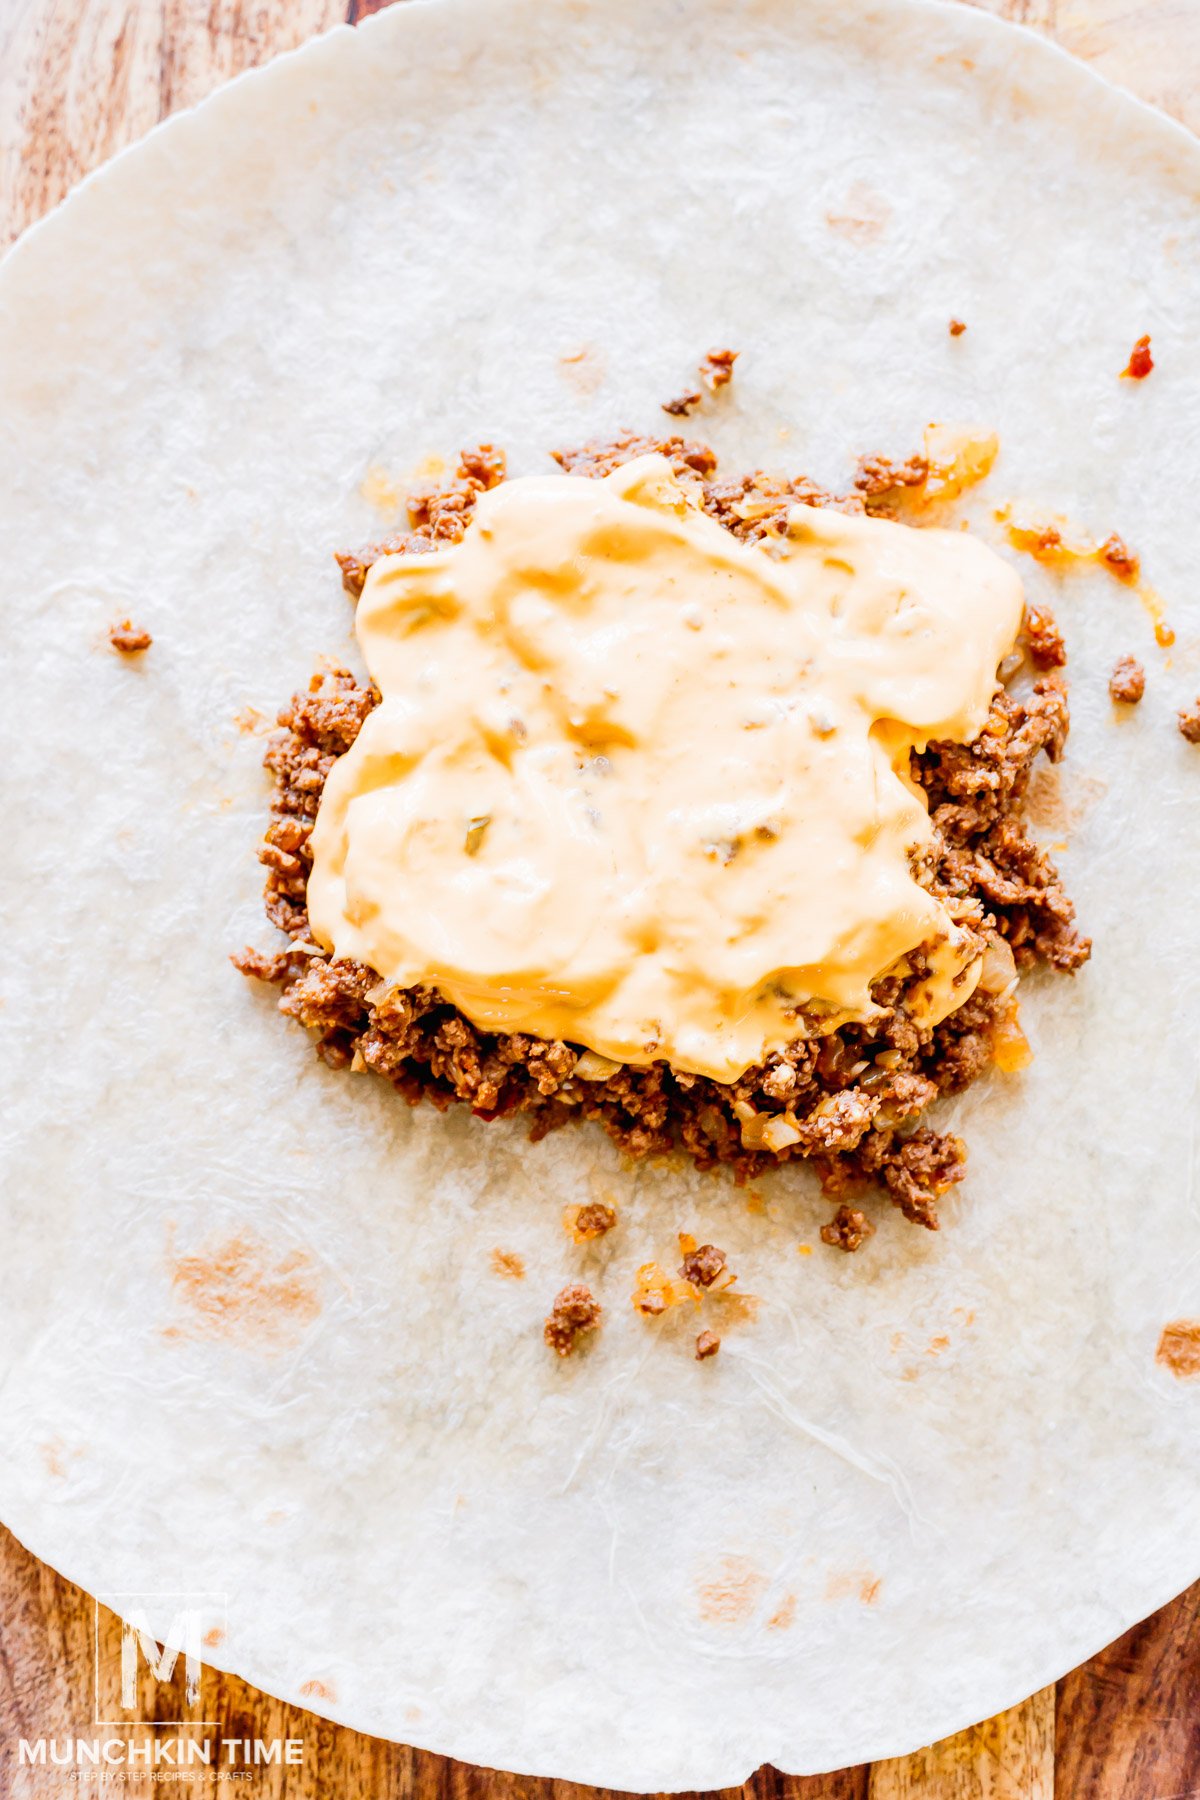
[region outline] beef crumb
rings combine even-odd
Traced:
[[[1132,552],[1121,537],[1115,532],[1110,534],[1100,545],[1097,553],[1100,559],[1118,578],[1130,582],[1135,582],[1140,572],[1140,562],[1136,554]]]
[[[573,1353],[580,1334],[596,1329],[602,1315],[602,1308],[585,1285],[574,1283],[563,1288],[555,1298],[551,1312],[544,1324],[544,1341],[561,1358]]]
[[[712,1244],[705,1244],[685,1255],[679,1270],[680,1277],[694,1285],[705,1289],[709,1288],[726,1267],[727,1253]]]
[[[821,1239],[828,1245],[850,1253],[858,1250],[866,1239],[873,1234],[875,1228],[863,1212],[843,1204],[839,1206],[832,1220],[820,1228]]]
[[[571,1228],[576,1241],[592,1240],[607,1234],[617,1223],[617,1210],[607,1203],[596,1202],[581,1206],[574,1214]]]
[[[697,1336],[695,1344],[695,1360],[700,1361],[716,1356],[720,1348],[721,1340],[713,1331],[706,1329]]]
[[[1118,659],[1110,676],[1108,685],[1110,697],[1114,703],[1132,705],[1142,701],[1145,689],[1145,672],[1140,662],[1129,654]]]
[[[1127,365],[1122,372],[1122,377],[1138,380],[1144,379],[1153,369],[1155,365],[1150,349],[1151,339],[1149,335],[1143,335],[1136,340]]]
[[[1178,728],[1182,736],[1190,743],[1200,743],[1200,698],[1199,696],[1193,706],[1185,709],[1180,709],[1177,715]]]
[[[949,322],[949,332],[952,337],[958,337],[964,334],[967,329],[966,323],[956,318],[951,318]]]
[[[920,454],[914,454],[902,462],[880,455],[865,455],[859,459],[854,486],[868,501],[902,488],[919,487],[927,481],[929,473],[928,459]]]
[[[708,350],[699,367],[699,372],[703,381],[713,393],[730,383],[733,376],[733,365],[740,352],[725,348]]]
[[[686,416],[699,404],[703,397],[701,390],[689,390],[662,404],[662,410],[671,416]]]
[[[153,641],[151,634],[147,631],[134,627],[130,619],[127,618],[111,627],[108,634],[109,642],[114,649],[124,655],[129,655],[143,652],[151,646]]]
[[[1033,663],[1038,669],[1046,670],[1065,665],[1067,658],[1064,642],[1054,614],[1045,606],[1032,602],[1027,604],[1021,630],[1021,638]]]

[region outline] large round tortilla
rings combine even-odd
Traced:
[[[354,1725],[489,1764],[646,1790],[731,1784],[763,1760],[807,1772],[903,1751],[1013,1702],[1087,1655],[1195,1577],[1200,1393],[1154,1362],[1163,1323],[1200,1311],[1200,1214],[1194,1201],[1200,766],[1170,717],[1198,683],[1200,519],[1186,474],[1200,451],[1200,148],[1180,131],[1026,35],[932,3],[435,0],[331,36],[234,85],[119,158],[17,246],[0,272],[0,535],[10,632],[5,700],[4,1307],[0,1314],[0,1514],[34,1551],[92,1591],[164,1590],[163,1633],[180,1590],[228,1594],[228,1632],[213,1660]],[[792,1172],[747,1195],[675,1167],[626,1169],[596,1132],[563,1133],[530,1151],[521,1129],[409,1110],[380,1083],[330,1074],[225,957],[264,928],[253,851],[266,806],[258,740],[233,724],[248,705],[268,713],[350,629],[328,551],[379,532],[367,492],[481,436],[504,442],[518,471],[544,466],[545,449],[626,423],[652,428],[700,352],[721,342],[743,350],[734,388],[701,424],[731,468],[781,464],[837,481],[860,449],[910,450],[928,418],[978,417],[1001,431],[1003,458],[973,510],[979,530],[1011,495],[1134,543],[1180,634],[1169,668],[1133,595],[1100,572],[1076,577],[1059,600],[1072,654],[1074,731],[1062,789],[1042,801],[1096,955],[1079,977],[1035,983],[1024,1006],[1037,1063],[944,1109],[972,1144],[971,1177],[936,1238],[889,1218],[858,1258],[798,1254],[828,1210]],[[671,1252],[677,1228],[720,1243],[761,1306],[701,1368],[686,1320],[647,1326],[627,1306],[636,1264]],[[609,1308],[595,1352],[559,1367],[541,1345],[540,1319],[559,1284],[583,1272]],[[561,1231],[562,1205],[615,1193],[622,1227],[590,1260]],[[1114,723],[1104,678],[1125,650],[1149,664],[1144,706]],[[105,627],[129,613],[156,637],[139,667],[104,651]],[[1152,331],[1159,368],[1141,386],[1116,377],[1138,333]],[[495,1273],[494,1249],[523,1258],[523,1281]]]

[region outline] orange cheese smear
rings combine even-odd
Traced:
[[[595,481],[560,475],[514,479],[483,495],[461,544],[423,555],[384,558],[372,566],[357,612],[359,644],[383,699],[327,780],[315,828],[307,907],[316,939],[402,987],[431,983],[481,1029],[568,1040],[622,1064],[658,1060],[726,1082],[806,1030],[804,1019],[870,1018],[872,981],[920,945],[933,948],[921,1002],[932,1021],[963,1003],[978,976],[977,942],[913,876],[911,856],[932,837],[924,796],[908,775],[910,751],[937,737],[969,741],[985,722],[999,662],[1014,645],[1023,607],[1016,571],[971,536],[796,505],[785,539],[745,546],[702,512],[660,456],[644,456]]]

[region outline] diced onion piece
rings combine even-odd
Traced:
[[[670,1277],[656,1261],[639,1266],[632,1301],[634,1308],[647,1316],[657,1316],[690,1299],[698,1307],[701,1298],[696,1288],[689,1282]]]
[[[620,1070],[623,1065],[591,1050],[583,1050],[572,1073],[582,1079],[590,1081],[605,1081]]]
[[[761,1130],[760,1141],[763,1147],[771,1152],[776,1153],[800,1141],[802,1134],[795,1124],[789,1121],[785,1115],[776,1115],[769,1118]]]
[[[989,939],[983,954],[978,984],[981,993],[1002,994],[1018,978],[1013,952],[1007,940],[998,934],[993,934]]]

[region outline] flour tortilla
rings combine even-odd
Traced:
[[[1016,1701],[1088,1655],[1199,1574],[1200,1393],[1154,1363],[1162,1324],[1200,1311],[1196,1160],[1200,765],[1171,716],[1200,684],[1200,517],[1186,472],[1200,461],[1200,149],[1188,136],[1033,38],[956,7],[783,0],[418,0],[246,76],[116,160],[20,242],[0,270],[0,558],[9,617],[5,692],[4,1307],[0,1312],[0,1516],[39,1555],[91,1591],[166,1590],[150,1619],[166,1634],[179,1590],[229,1596],[216,1663],[351,1725],[487,1764],[638,1790],[739,1783],[763,1759],[800,1773],[902,1752]],[[379,533],[387,485],[481,437],[503,442],[517,471],[545,468],[545,449],[628,423],[652,431],[705,348],[741,349],[735,384],[694,423],[732,470],[766,464],[844,481],[857,451],[914,449],[928,419],[979,418],[1001,432],[1001,462],[969,510],[978,530],[1014,495],[1137,548],[1179,634],[1169,665],[1134,594],[1094,569],[1064,584],[1028,563],[1029,592],[1054,597],[1070,644],[1075,724],[1063,782],[1041,800],[1096,955],[1081,975],[1026,984],[1034,1067],[941,1109],[972,1146],[970,1177],[934,1237],[889,1216],[858,1257],[827,1253],[816,1236],[828,1208],[793,1170],[746,1194],[678,1167],[626,1168],[597,1131],[562,1133],[531,1150],[520,1127],[407,1109],[382,1083],[328,1072],[225,955],[267,941],[253,854],[266,806],[260,739],[233,723],[249,707],[269,716],[322,653],[348,653],[350,618],[329,551]],[[627,1302],[638,1262],[671,1256],[678,1228],[724,1245],[759,1315],[723,1321],[720,1357],[694,1363],[695,1320],[639,1321]],[[582,1275],[609,1309],[593,1353],[560,1366],[542,1346],[539,1322],[559,1285]],[[598,1251],[569,1244],[562,1206],[615,1195],[622,1225]],[[1144,705],[1115,722],[1104,681],[1123,651],[1148,663]],[[137,665],[104,648],[107,625],[129,613],[156,641]],[[1117,379],[1135,336],[1151,331],[1158,368],[1143,385]],[[494,1249],[523,1259],[523,1280],[494,1272]]]

